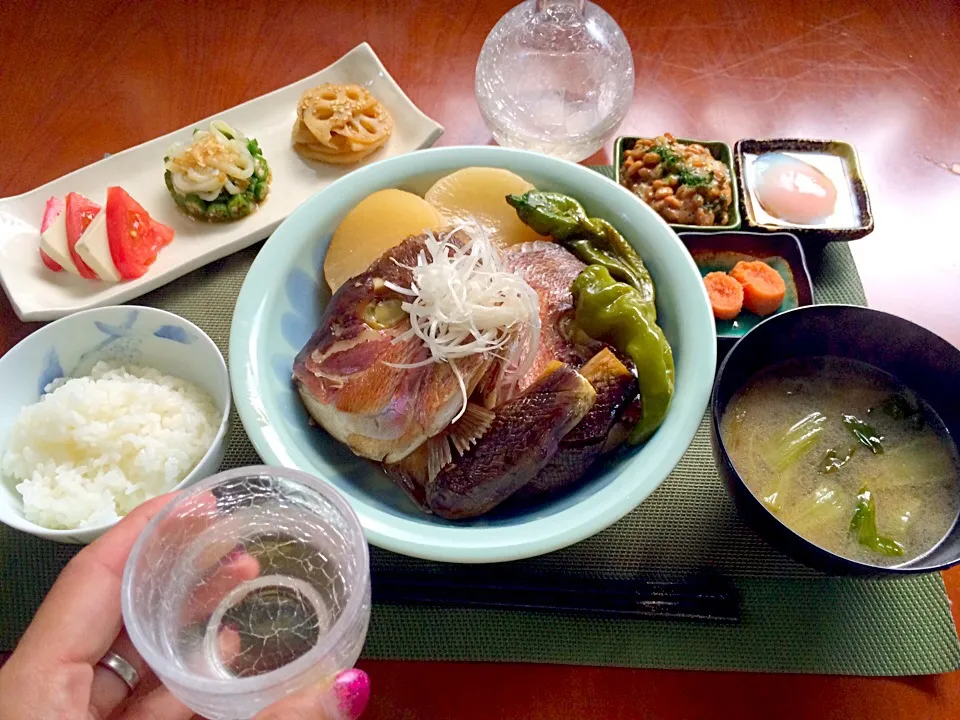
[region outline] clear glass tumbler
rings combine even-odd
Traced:
[[[213,720],[244,720],[267,706],[310,685],[331,681],[340,670],[353,666],[362,649],[370,618],[369,556],[359,519],[333,487],[305,473],[277,467],[255,466],[220,473],[180,493],[149,523],[135,544],[123,576],[122,607],[126,629],[137,650],[171,692],[194,711]]]

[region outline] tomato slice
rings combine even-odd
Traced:
[[[64,202],[56,196],[49,198],[46,204],[42,221],[40,230],[43,234],[64,209]],[[41,249],[39,251],[44,265],[55,272],[59,272],[64,269],[57,262]]]
[[[66,229],[68,249],[80,275],[88,279],[98,279],[97,275],[74,250],[78,240],[100,210],[100,206],[78,193],[71,192],[67,195],[66,200],[65,213]]]
[[[120,187],[115,186],[108,188],[107,195],[106,212],[107,232],[112,259],[118,272],[123,279],[134,279],[143,276],[155,261],[160,250],[172,241],[174,234],[173,229],[152,219],[145,209]]]
[[[46,204],[40,230],[42,233],[46,231],[52,223],[64,209],[64,202],[55,196],[49,198]]]
[[[63,271],[63,267],[57,263],[57,262],[41,249],[39,250],[42,262],[46,267],[55,272],[59,272]]]

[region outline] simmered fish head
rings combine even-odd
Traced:
[[[423,362],[431,355],[419,337],[400,338],[411,328],[408,314],[399,307],[405,297],[388,286],[410,287],[418,255],[424,248],[425,236],[413,236],[383,255],[365,271],[342,285],[328,304],[318,329],[294,360],[293,381],[311,417],[334,437],[349,446],[358,455],[382,462],[397,462],[451,423],[464,404],[464,391],[468,397],[493,361],[478,354],[454,361],[464,384],[463,388],[449,363],[431,363],[417,367],[403,367]],[[453,233],[448,240],[461,245],[469,239],[464,233]]]

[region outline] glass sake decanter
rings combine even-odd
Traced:
[[[494,138],[500,145],[532,150],[575,161],[589,157],[611,138],[629,110],[634,93],[634,66],[631,52],[623,32],[610,15],[593,3],[582,0],[527,0],[504,15],[489,34],[479,55],[475,85],[477,99],[484,119]]]

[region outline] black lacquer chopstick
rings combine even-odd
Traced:
[[[729,579],[721,577],[691,578],[677,581],[588,579],[555,577],[541,577],[520,582],[499,578],[458,575],[432,575],[374,571],[372,581],[373,601],[377,603],[408,604],[516,609],[613,617],[736,623],[740,621],[740,598],[736,587]]]

